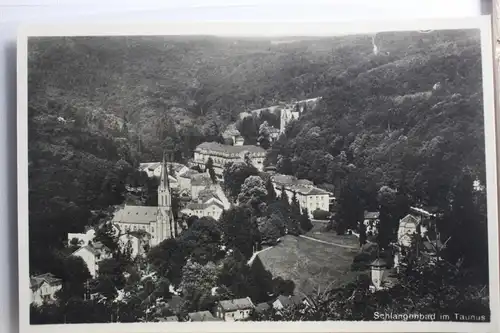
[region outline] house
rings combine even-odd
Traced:
[[[269,130],[269,137],[271,142],[272,142],[276,141],[279,137],[281,133],[280,130],[274,127],[270,127]]]
[[[221,319],[225,321],[233,321],[244,320],[248,318],[255,307],[252,301],[249,297],[244,298],[219,301],[216,304],[214,312],[216,317]]]
[[[184,215],[191,216],[195,215],[201,217],[206,216],[211,217],[217,220],[219,219],[225,207],[217,200],[211,200],[206,203],[200,203],[194,202],[188,203],[185,208],[181,210],[181,214],[186,214]]]
[[[188,190],[186,191],[191,191],[191,182],[193,177],[197,177],[194,175],[199,175],[201,174],[197,171],[190,169],[188,169],[188,170],[182,173],[177,176],[177,180],[179,185],[179,190],[181,191]]]
[[[77,244],[74,245],[77,245],[81,246],[83,245],[87,245],[91,240],[92,242],[95,236],[95,231],[94,229],[90,229],[83,233],[68,233],[68,245],[71,245],[75,238],[77,240]]]
[[[242,146],[244,142],[244,138],[241,135],[239,131],[234,124],[232,124],[228,126],[228,127],[222,134],[222,136],[227,143],[234,146]]]
[[[330,205],[330,197],[334,194],[314,186],[312,182],[308,180],[298,179],[293,176],[278,174],[273,174],[271,177],[271,181],[275,189],[277,196],[281,196],[282,189],[284,188],[287,194],[290,204],[292,201],[294,193],[295,194],[301,210],[306,209],[308,211],[310,218],[313,218],[313,211],[318,210],[329,211]]]
[[[378,232],[378,227],[380,220],[379,221],[380,213],[378,212],[371,212],[365,211],[364,214],[364,219],[363,224],[365,225],[367,234],[376,235]]]
[[[407,247],[411,245],[412,237],[415,233],[419,232],[422,237],[428,234],[431,230],[437,234],[433,236],[439,238],[436,227],[436,219],[439,215],[436,209],[428,208],[427,209],[416,207],[410,207],[411,212],[402,218],[399,223],[398,236],[398,244]]]
[[[142,236],[140,232],[135,232],[131,231],[123,234],[119,236],[118,241],[119,246],[122,250],[130,246],[131,254],[131,258],[135,258],[138,256],[142,256],[145,252],[144,246],[149,243],[148,234],[143,234]]]
[[[290,307],[294,306],[298,306],[302,305],[307,308],[313,306],[313,305],[312,301],[308,299],[305,295],[299,294],[295,294],[297,295],[290,296],[286,296],[282,295],[278,296],[274,302],[272,304],[273,308],[277,310],[279,310]]]
[[[203,170],[205,169],[205,165],[210,157],[213,162],[214,171],[217,176],[222,177],[223,171],[225,164],[233,162],[241,162],[248,158],[251,162],[259,171],[263,171],[263,163],[266,156],[266,151],[262,147],[251,145],[226,145],[215,142],[204,142],[196,147],[193,160],[191,162],[192,165],[196,165]]]
[[[62,280],[56,277],[50,273],[40,275],[31,277],[30,279],[31,299],[31,303],[38,305],[42,305],[44,303],[49,303],[55,301],[55,294],[58,290],[62,289]]]
[[[193,322],[213,321],[222,321],[222,319],[217,318],[212,315],[213,314],[208,311],[200,311],[198,312],[188,313],[186,320],[186,321]]]
[[[100,242],[94,242],[87,245],[82,246],[71,254],[73,256],[80,257],[86,264],[90,274],[94,279],[98,274],[98,266],[100,261],[111,258],[112,255],[110,250]]]
[[[191,177],[191,198],[193,199],[197,199],[199,195],[199,193],[207,188],[212,187],[210,186],[214,183],[213,182],[208,174],[209,173],[203,173],[199,174],[193,174]]]

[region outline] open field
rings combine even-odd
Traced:
[[[308,232],[305,235],[309,237],[317,239],[323,241],[350,246],[355,248],[359,248],[359,242],[357,237],[353,235],[349,235],[341,236],[337,235],[334,231],[323,231],[326,224],[317,222],[313,222],[314,227]]]
[[[329,287],[338,286],[351,280],[360,272],[351,272],[350,268],[353,258],[357,253],[358,249],[350,249],[333,245],[321,243],[308,239],[288,235],[283,237],[280,243],[274,247],[259,254],[253,264],[256,269],[263,267],[271,272],[273,276],[277,276],[294,281],[296,289],[307,294],[313,293],[318,287],[323,290]]]

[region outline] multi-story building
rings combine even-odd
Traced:
[[[224,167],[227,163],[234,162],[240,162],[248,158],[251,162],[259,171],[263,171],[263,163],[266,156],[266,151],[260,147],[252,145],[226,145],[215,142],[206,142],[201,144],[195,149],[192,164],[197,166],[204,170],[207,162],[210,157],[213,162],[214,170],[217,176],[222,177]]]
[[[295,177],[286,175],[274,174],[276,175],[271,176],[271,180],[275,189],[277,195],[281,196],[282,189],[284,188],[287,194],[290,204],[295,194],[302,212],[305,207],[312,219],[314,210],[329,211],[330,203],[330,199],[333,194],[329,192],[314,186],[312,182],[307,180],[300,180]]]

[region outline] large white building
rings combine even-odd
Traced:
[[[199,166],[203,171],[207,162],[210,158],[212,159],[215,173],[220,177],[222,175],[225,164],[232,162],[239,162],[244,161],[247,156],[253,165],[261,172],[263,169],[263,163],[266,156],[266,150],[258,146],[250,145],[226,145],[215,142],[206,142],[197,146],[194,152],[194,156],[192,164]]]
[[[312,182],[307,180],[301,180],[292,176],[277,174],[273,174],[271,178],[275,191],[278,196],[281,196],[282,189],[284,188],[287,194],[290,204],[292,201],[294,193],[295,194],[302,212],[305,207],[312,219],[314,210],[329,211],[330,202],[333,194],[329,192],[314,186]]]
[[[126,205],[118,210],[114,215],[112,221],[122,232],[133,231],[143,231],[150,235],[149,240],[152,247],[166,239],[175,237],[174,233],[175,227],[175,222],[173,217],[171,199],[170,177],[168,177],[167,169],[167,164],[164,156],[162,164],[160,179],[160,184],[158,188],[158,206],[138,206]]]

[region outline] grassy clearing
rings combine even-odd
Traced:
[[[282,238],[282,241],[275,247],[259,254],[255,264],[262,265],[274,275],[294,281],[296,289],[308,294],[313,293],[318,287],[322,290],[329,287],[340,285],[353,279],[358,273],[349,271],[354,256],[358,253],[358,250],[342,248],[332,245],[320,243],[311,240],[288,235]]]

